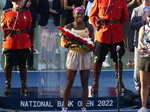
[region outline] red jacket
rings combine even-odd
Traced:
[[[2,16],[1,24],[2,28],[2,32],[4,33],[5,29],[9,28],[13,29],[13,28],[15,21],[16,21],[16,26],[15,24],[14,30],[20,29],[18,30],[24,30],[26,29],[28,31],[30,30],[32,19],[30,11],[26,10],[24,10],[22,9],[19,13],[17,21],[16,20],[16,19],[17,11],[14,11],[13,9],[9,9],[5,11],[3,11]],[[2,46],[3,48],[10,49],[21,49],[30,48],[31,46],[30,38],[28,34],[28,32],[24,32],[25,33],[15,34],[13,33],[11,37],[6,38],[6,41],[3,41]]]
[[[95,39],[100,42],[108,44],[114,44],[120,42],[124,39],[123,34],[123,32],[122,25],[127,21],[128,17],[128,12],[127,5],[125,0],[115,0],[117,1],[113,4],[115,5],[111,7],[107,13],[105,17],[106,20],[112,20],[110,19],[117,20],[121,20],[121,22],[119,23],[109,24],[111,23],[106,23],[105,27],[100,27],[99,31],[96,31]],[[97,21],[96,18],[97,16],[101,17],[105,12],[108,6],[108,4],[109,0],[95,0],[94,1],[91,8],[90,14],[89,16],[90,20],[95,27],[97,27],[96,25]],[[110,0],[111,1],[110,4],[113,2],[114,2],[114,0]]]

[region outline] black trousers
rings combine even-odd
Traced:
[[[113,60],[113,62],[117,63],[118,58],[117,57],[117,53],[116,48],[119,44],[120,48],[119,53],[120,62],[121,60],[121,59],[125,52],[125,48],[124,41],[118,42],[120,43],[112,44],[107,44],[96,41],[94,44],[95,44],[95,48],[94,48],[93,52],[95,56],[94,57],[94,63],[103,63],[101,62],[105,61],[105,57],[108,53],[109,50],[111,53],[111,57]]]
[[[27,63],[28,57],[31,51],[30,48],[26,48],[28,49],[4,49],[3,52],[5,61],[4,62],[4,68],[12,68],[14,64],[16,57],[19,65],[19,67],[20,69],[27,68]]]

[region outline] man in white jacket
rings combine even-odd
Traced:
[[[0,0],[0,17],[2,15],[3,9],[4,8],[6,4],[6,0]],[[2,49],[1,45],[2,43],[2,39],[0,39],[0,71],[4,70],[3,69],[1,66],[2,54]],[[1,26],[0,27],[0,37],[3,37],[1,30],[2,32],[1,27]],[[1,17],[0,19],[0,24],[1,24]]]

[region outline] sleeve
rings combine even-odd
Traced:
[[[28,1],[27,0],[24,6],[24,8],[29,9],[31,12],[36,12],[37,1],[35,0],[31,0],[31,5],[27,8],[26,5]]]
[[[60,0],[58,0],[58,5],[56,9],[56,12],[58,12],[58,14],[62,14],[63,9]],[[53,1],[53,2],[55,2]],[[55,8],[55,7],[54,8]],[[54,10],[55,10],[55,9]]]
[[[37,8],[37,13],[42,14],[50,14],[49,8],[43,8],[42,4],[43,6],[44,4],[43,3],[45,2],[41,2],[44,0],[39,0],[37,4],[36,10]],[[47,3],[47,5],[48,5],[48,4]],[[45,7],[46,7],[46,6],[45,5]]]
[[[31,0],[32,3],[30,8],[29,6],[29,10],[33,11],[31,12],[36,12],[37,2],[36,0]]]
[[[143,19],[139,20],[141,21],[137,20],[138,16],[137,18],[137,11],[134,9],[133,9],[130,22],[130,27],[132,30],[136,30],[140,29],[141,26],[143,26],[143,24],[141,20]]]
[[[29,31],[31,27],[32,22],[32,18],[31,13],[29,10],[28,13],[29,19],[27,29]]]
[[[96,27],[97,27],[96,22],[96,18],[98,14],[98,9],[99,11],[98,6],[98,0],[94,0],[94,2],[92,4],[91,10],[90,11],[89,18],[92,24]]]
[[[7,27],[6,21],[5,14],[6,13],[2,12],[1,21],[2,32],[4,35],[4,32]]]
[[[128,19],[128,11],[127,4],[125,0],[123,0],[124,3],[123,2],[123,6],[124,4],[122,14],[121,21],[122,24],[126,24],[125,23]]]

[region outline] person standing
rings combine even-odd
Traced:
[[[32,51],[28,58],[28,70],[36,70],[34,66],[33,67],[34,63],[34,61],[33,48],[34,50],[33,45],[33,40],[36,24],[36,12],[37,0],[26,0],[24,7],[24,8],[28,9],[31,13],[32,17],[32,24],[29,32],[30,38],[32,45],[31,51],[32,49]]]
[[[61,46],[64,47],[69,48],[69,51],[67,56],[66,65],[66,85],[64,91],[64,95],[63,100],[64,98],[64,104],[61,112],[68,112],[68,103],[71,92],[71,90],[77,71],[81,72],[80,73],[82,89],[82,105],[81,112],[87,112],[86,109],[86,105],[88,97],[88,82],[90,73],[90,69],[92,64],[92,60],[91,53],[87,51],[86,51],[82,48],[79,47],[79,46],[68,41],[67,41]],[[94,39],[94,30],[92,25],[83,21],[84,17],[84,9],[81,7],[76,7],[73,11],[74,22],[72,22],[68,24],[63,28],[68,29],[72,32],[79,35],[84,38],[90,38]]]
[[[64,8],[64,0],[59,0],[61,1],[62,9],[63,9],[62,13],[62,17],[61,22],[62,20],[61,25],[61,26],[65,26],[66,16],[66,10]]]
[[[93,51],[94,55],[95,55],[94,60],[94,64],[93,77],[94,75],[91,92],[96,93],[98,92],[99,81],[100,73],[102,66],[103,61],[105,60],[105,57],[108,53],[109,48],[111,53],[111,58],[113,59],[114,65],[114,69],[116,76],[116,90],[118,87],[118,74],[119,74],[120,78],[120,82],[121,92],[126,92],[128,91],[125,87],[122,80],[123,63],[122,63],[121,59],[125,52],[124,43],[123,28],[122,30],[123,25],[128,19],[128,12],[127,5],[125,0],[94,0],[90,13],[89,18],[91,22],[97,29],[95,36],[95,47]],[[119,46],[120,46],[119,52],[119,56],[120,60],[119,59],[119,64],[118,66],[118,61],[116,47]],[[119,73],[118,73],[118,69],[119,69]]]
[[[91,10],[92,4],[94,0],[88,0],[90,1],[86,0],[88,1],[87,6],[85,10],[85,15],[89,18],[90,10]],[[107,54],[105,58],[105,60],[102,64],[103,67],[110,67],[110,64],[108,63],[109,55]],[[96,31],[96,28],[94,26],[94,31]],[[88,19],[89,23],[91,24],[90,20]]]
[[[140,28],[139,33],[138,49],[140,55],[140,59],[138,65],[138,67],[140,75],[141,91],[141,99],[142,107],[137,111],[140,112],[148,112],[147,108],[148,92],[149,90],[148,89],[150,77],[150,34],[149,36],[150,32],[150,10],[149,8],[146,12],[147,20],[148,23]]]
[[[66,11],[66,20],[65,25],[70,23],[74,21],[74,19],[72,15],[73,9],[76,7],[81,7],[85,9],[85,0],[64,0],[64,8]]]
[[[150,0],[142,0],[142,4],[139,6],[133,9],[130,22],[130,28],[135,31],[134,36],[134,65],[135,63],[134,68],[134,77],[133,77],[135,85],[136,93],[135,91],[135,96],[138,96],[139,98],[140,94],[141,85],[140,80],[140,76],[138,67],[139,59],[140,56],[139,53],[137,46],[138,48],[138,37],[139,37],[138,35],[140,27],[146,24],[146,18],[145,11],[149,10],[148,9],[148,6],[150,6]]]
[[[13,6],[10,0],[5,0],[7,1],[5,7],[2,9],[4,10],[8,9],[13,7]],[[15,60],[14,63],[12,70],[15,71],[19,70],[17,68],[18,65],[17,58],[13,59]]]
[[[3,48],[3,52],[5,60],[4,66],[5,84],[5,88],[4,92],[5,94],[9,94],[10,93],[11,85],[11,81],[12,69],[14,62],[15,57],[17,57],[18,62],[20,71],[21,89],[21,92],[24,93],[29,93],[29,91],[26,84],[27,74],[27,62],[28,56],[31,51],[30,50],[31,45],[30,38],[28,34],[28,32],[30,29],[32,23],[32,19],[30,11],[22,9],[24,2],[23,0],[11,0],[12,5],[13,3],[13,8],[3,11],[2,16],[1,24],[2,28],[2,31],[4,35],[2,46]]]
[[[60,0],[39,0],[37,4],[37,13],[39,13],[40,14],[38,23],[39,27],[44,28],[51,28],[46,30],[46,33],[42,33],[45,34],[41,37],[42,39],[42,46],[41,50],[42,54],[42,68],[43,70],[47,69],[46,64],[46,58],[48,54],[48,57],[49,61],[50,61],[48,65],[48,69],[56,69],[58,68],[54,65],[53,61],[54,62],[56,51],[55,53],[56,49],[56,35],[54,36],[51,34],[50,36],[50,33],[54,33],[53,32],[53,28],[54,30],[56,29],[55,33],[56,31],[57,33],[57,28],[60,24],[60,15],[61,15],[63,10],[62,7]],[[48,30],[50,31],[47,31]]]
[[[134,32],[135,31],[131,30],[130,25],[130,20],[133,9],[134,8],[138,6],[137,3],[137,1],[135,0],[125,0],[127,1],[127,5],[129,17],[127,18],[129,18],[125,24],[123,26],[125,42],[126,46],[126,50],[127,62],[126,67],[129,67],[127,68],[133,67],[134,69],[134,61],[132,56],[131,58],[131,52],[133,51],[134,47],[133,45],[134,41]]]
[[[0,15],[2,15],[3,9],[5,6],[7,2],[5,1],[7,0],[1,0],[0,3]],[[2,55],[2,47],[0,45],[0,71],[4,70],[3,69],[1,65]],[[0,31],[0,37],[3,37],[2,31],[1,33]],[[2,39],[0,39],[0,43],[2,43]],[[1,26],[0,25],[0,29],[1,31]],[[1,18],[0,20],[1,22]]]

